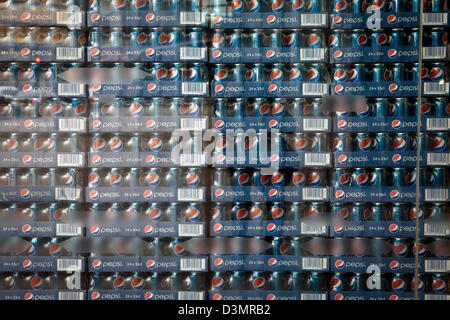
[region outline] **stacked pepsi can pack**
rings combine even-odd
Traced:
[[[63,72],[82,66],[87,38],[87,33],[80,25],[83,19],[81,12],[72,16],[73,23],[69,29],[67,6],[74,5],[80,7],[80,1],[59,1],[8,1],[1,6],[0,46],[2,53],[0,79],[2,88],[0,108],[1,146],[1,208],[0,219],[2,226],[1,237],[7,240],[2,241],[0,276],[0,299],[43,300],[86,299],[86,289],[79,276],[85,267],[85,257],[77,250],[65,244],[67,240],[83,236],[84,232],[79,220],[83,211],[81,207],[83,197],[86,138],[87,104],[83,86],[70,84],[60,77]]]

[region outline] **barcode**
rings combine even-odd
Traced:
[[[58,187],[56,188],[55,189],[55,200],[62,200],[73,201],[78,200],[80,199],[80,195],[81,193],[80,188],[64,188]]]
[[[63,47],[60,47],[56,48],[56,59],[59,60],[78,60],[82,58],[82,56],[83,48],[77,48]]]
[[[305,153],[305,165],[310,166],[321,166],[330,164],[330,153]]]
[[[182,85],[182,94],[191,95],[202,95],[206,94],[207,83],[184,82],[183,82]]]
[[[301,233],[304,234],[324,234],[326,231],[326,226],[324,225],[320,225],[309,223],[303,223],[302,221],[301,226]]]
[[[425,192],[425,201],[447,201],[449,200],[448,195],[448,189],[426,189]]]
[[[450,129],[450,119],[448,118],[428,118],[426,123],[427,127],[427,130],[446,130]]]
[[[446,165],[450,164],[450,153],[428,153],[427,156],[427,164],[430,165]]]
[[[447,13],[424,13],[423,16],[423,25],[440,25],[447,24]]]
[[[450,300],[450,295],[434,294],[426,294],[425,296],[425,300]]]
[[[178,201],[202,201],[203,199],[203,189],[178,189]]]
[[[322,26],[326,25],[326,15],[324,14],[301,14],[301,25],[304,26]]]
[[[446,57],[446,47],[424,47],[423,50],[423,58],[426,59],[445,59]]]
[[[425,272],[445,272],[450,271],[450,260],[425,260]]]
[[[203,154],[181,154],[180,157],[180,166],[200,166],[205,164],[205,155]]]
[[[302,87],[303,95],[317,95],[321,96],[327,94],[328,92],[328,85],[324,83],[303,83]]]
[[[58,292],[58,300],[85,300],[85,297],[84,292],[76,291],[78,292],[71,291],[67,291],[61,292],[62,291]]]
[[[181,129],[184,130],[202,130],[206,129],[206,119],[204,118],[182,118],[180,124]]]
[[[84,95],[84,85],[82,84],[61,83],[58,83],[58,95],[63,96],[70,96],[74,95],[75,96]]]
[[[201,224],[179,224],[178,229],[179,236],[184,236],[188,237],[201,236],[203,235],[203,225]]]
[[[79,153],[63,153],[65,154],[59,153],[61,154],[57,154],[57,166],[62,167],[79,167],[83,165],[83,154]]]
[[[80,226],[76,226],[68,224],[56,224],[56,235],[59,236],[81,236],[82,234],[82,230]]]
[[[82,21],[82,13],[78,11],[79,12],[57,12],[56,15],[56,23],[58,24],[62,24],[67,25],[65,24],[76,25],[80,25]]]
[[[445,236],[450,235],[450,228],[447,227],[447,226],[435,223],[425,223],[424,226],[424,234],[428,236]]]
[[[303,130],[306,131],[324,131],[328,130],[328,119],[303,119]]]
[[[206,54],[206,48],[186,47],[181,47],[180,50],[180,59],[190,60],[203,59],[205,58]]]
[[[300,51],[300,61],[304,60],[307,61],[312,61],[323,60],[325,55],[325,49],[323,48],[301,48]]]
[[[82,269],[82,259],[58,259],[57,262],[57,271],[81,271]]]
[[[206,13],[198,12],[180,12],[180,24],[183,25],[187,24],[196,25],[204,24],[206,21]]]
[[[68,132],[73,131],[82,132],[86,131],[86,124],[85,119],[69,118],[65,118],[63,119],[59,119],[58,121],[59,131],[66,131]]]
[[[204,300],[205,298],[204,292],[197,292],[179,291],[178,294],[178,300]]]
[[[326,294],[312,293],[302,293],[301,296],[301,300],[327,300],[327,298]]]
[[[180,260],[180,270],[183,271],[205,271],[206,269],[206,263],[205,259],[201,258],[184,258]]]
[[[424,94],[447,94],[449,91],[449,83],[445,82],[441,83],[428,82],[425,82],[424,85]]]
[[[302,191],[302,196],[303,200],[326,200],[327,198],[327,188],[303,188]]]
[[[302,269],[305,270],[323,270],[327,268],[327,258],[304,257],[303,257],[302,260]]]

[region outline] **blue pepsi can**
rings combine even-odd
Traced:
[[[246,205],[242,203],[237,203],[235,204],[234,204],[231,210],[231,217],[233,221],[244,221],[249,219],[249,214],[248,209]]]
[[[147,43],[147,33],[141,28],[132,28],[130,35],[130,45],[135,46],[146,45]]]
[[[391,71],[384,64],[380,64],[378,63],[373,66],[371,73],[372,71],[372,82],[377,82],[392,81],[393,79]]]
[[[251,48],[262,48],[264,45],[264,34],[262,30],[260,29],[254,29],[251,33],[250,38],[251,36]]]
[[[131,11],[135,11],[148,10],[149,8],[149,0],[131,0]]]
[[[240,29],[235,29],[230,38],[230,43],[229,47],[232,48],[241,48],[242,46],[242,30]]]
[[[308,282],[308,286],[310,291],[318,292],[325,291],[327,287],[326,284],[326,279],[324,274],[322,273],[316,272],[312,272],[309,277]]]
[[[270,36],[271,38],[271,47],[276,48],[281,48],[282,46],[282,32],[279,30],[273,30]]]
[[[352,221],[363,221],[364,215],[364,204],[360,203],[353,203],[352,208],[352,213],[351,215]]]
[[[244,81],[245,77],[246,69],[244,65],[242,64],[236,64],[233,68],[233,81],[237,82],[241,82]]]
[[[292,288],[292,279],[291,279],[289,274],[286,272],[274,271],[276,272],[273,272],[270,280],[271,284],[271,289],[274,290],[278,291],[287,290],[291,290]]]
[[[372,150],[377,151],[389,151],[391,150],[390,141],[390,136],[386,133],[376,133],[375,136],[372,141]]]
[[[364,47],[368,47],[370,45],[369,40],[369,38],[364,29],[354,29],[352,33],[352,44],[354,48]],[[372,38],[372,42],[373,44],[373,40]]]
[[[384,187],[388,185],[389,183],[386,169],[384,168],[374,168],[372,172],[370,172],[369,177],[369,185],[371,186],[380,187]]]
[[[111,29],[110,36],[110,40],[111,46],[116,47],[120,47],[124,45],[124,35],[122,27],[114,27]]]
[[[392,220],[396,222],[406,221],[406,205],[403,203],[394,203],[392,206]]]

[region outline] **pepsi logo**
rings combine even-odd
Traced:
[[[396,270],[398,269],[400,265],[398,261],[396,260],[394,260],[390,262],[389,266],[391,270]]]
[[[23,189],[20,191],[20,195],[22,199],[27,199],[31,197],[31,193],[30,193],[29,189]]]
[[[93,226],[89,228],[91,235],[98,235],[100,232],[100,228],[97,226]]]
[[[218,233],[222,232],[223,228],[222,224],[218,223],[217,223],[215,224],[214,224],[213,228],[214,232]]]
[[[434,67],[436,68],[432,68],[429,73],[429,76],[432,81],[439,81],[443,79],[444,77],[444,70],[440,67]]]
[[[221,59],[222,57],[222,52],[219,50],[214,50],[212,54],[214,59]]]
[[[32,265],[32,261],[28,259],[24,260],[22,263],[22,267],[25,269],[30,269]]]
[[[150,199],[153,198],[153,194],[152,190],[147,189],[147,191],[146,189],[143,193],[143,197],[146,199]]]
[[[223,22],[223,18],[220,16],[215,16],[213,19],[213,23],[217,25],[219,25]]]
[[[343,85],[339,84],[334,87],[334,92],[337,94],[341,94],[344,90],[344,89]]]
[[[33,293],[29,292],[27,292],[26,294],[25,292],[24,299],[25,300],[33,300],[34,296]]]
[[[400,192],[397,190],[392,190],[390,193],[390,198],[394,200],[399,199],[400,197]]]
[[[392,157],[392,161],[395,163],[400,163],[402,158],[403,157],[399,154],[394,154]]]
[[[252,13],[256,13],[259,12],[260,5],[258,0],[251,0],[249,4],[248,5],[248,11]]]
[[[391,124],[391,125],[393,129],[397,129],[401,128],[402,122],[400,120],[396,119],[392,121]]]
[[[96,13],[93,13],[91,16],[91,22],[96,23],[94,22],[98,22],[100,18],[100,14]]]
[[[276,228],[277,228],[275,224],[273,223],[269,223],[266,228],[267,231],[271,233],[275,232]]]
[[[388,88],[391,93],[393,93],[397,92],[399,88],[397,84],[393,83],[391,84],[390,84]]]
[[[222,120],[217,120],[215,123],[215,127],[218,129],[223,129],[225,126],[225,122]]]
[[[340,199],[341,199],[345,198],[345,192],[342,190],[337,190],[335,193],[335,198]]]
[[[340,50],[336,50],[335,52],[334,50],[333,57],[337,60],[338,60],[342,58],[343,56],[343,52]]]
[[[347,127],[347,121],[345,120],[339,120],[337,124],[338,128],[343,129]],[[339,141],[341,141],[340,139]]]
[[[434,292],[439,293],[443,293],[446,291],[446,287],[447,287],[444,279],[434,278],[432,282],[432,288]]]
[[[341,301],[339,300],[344,300],[344,295],[340,293],[339,293],[334,296],[334,300]]]
[[[31,18],[32,16],[30,12],[24,12],[23,14],[22,12],[21,18],[23,22],[28,22]]]
[[[25,84],[22,89],[22,91],[26,94],[28,94],[32,92],[33,90],[33,88],[31,84]]]
[[[402,279],[398,279],[394,278],[394,280],[392,282],[392,290],[396,292],[401,292],[405,291],[406,285],[405,281]]]
[[[133,289],[139,289],[143,288],[144,284],[144,279],[141,277],[134,277],[131,281],[131,285]]]
[[[146,22],[148,23],[152,23],[155,19],[155,14],[152,13],[148,13],[145,17]]]
[[[92,89],[94,92],[98,92],[100,91],[102,87],[101,84],[94,84],[93,86],[92,84]]]
[[[92,262],[92,266],[95,270],[99,270],[102,266],[102,261],[100,259],[96,259]]]
[[[271,211],[271,215],[273,220],[277,221],[278,220],[282,220],[284,216],[284,210],[281,208],[273,208]]]
[[[265,285],[265,279],[262,277],[257,277],[252,280],[253,287],[254,289],[258,289],[259,290],[264,289]]]
[[[99,192],[97,190],[93,190],[89,192],[89,198],[93,200],[97,200],[99,197]]]
[[[223,94],[224,92],[224,86],[221,84],[216,84],[214,88],[214,92],[217,94]]]
[[[31,50],[28,48],[23,48],[21,51],[22,58],[23,57],[27,57],[31,54]]]
[[[340,259],[339,259],[335,261],[335,266],[337,269],[341,269],[343,268],[345,264],[344,260]]]
[[[215,158],[215,163],[221,164],[225,163],[226,157],[226,156],[222,154],[218,154]]]
[[[223,267],[224,263],[224,260],[221,258],[216,258],[214,261],[214,266],[217,267]]]
[[[99,120],[95,120],[92,122],[92,126],[94,130],[95,129],[97,130],[101,128],[102,126],[102,122]]]
[[[24,155],[22,159],[23,163],[23,164],[28,165],[32,162],[32,157],[29,155]]]
[[[274,57],[276,53],[275,51],[270,49],[271,50],[267,50],[266,54],[266,58],[270,59]]]
[[[397,19],[395,15],[393,14],[389,15],[387,18],[387,22],[390,24],[395,24]]]
[[[161,139],[154,137],[150,139],[149,140],[148,144],[151,151],[161,151],[162,149],[162,143]]]
[[[330,282],[330,286],[332,291],[341,291],[343,287],[343,283],[341,279],[337,277],[332,277],[331,281]]]
[[[225,194],[224,190],[222,189],[217,189],[215,192],[215,197],[220,198],[224,196]]]
[[[147,86],[147,91],[151,93],[154,93],[157,89],[157,85],[154,83],[149,83]]]
[[[273,164],[273,162],[277,162],[281,159],[280,158],[278,154],[273,154],[274,155],[271,155],[270,160]],[[284,182],[284,177],[283,180]]]
[[[394,294],[389,296],[389,300],[399,300],[399,297],[396,295]]]
[[[149,155],[145,158],[147,159],[145,160],[147,164],[151,165],[152,164],[155,162],[155,157],[153,155]]]
[[[150,291],[146,291],[148,292],[145,292],[144,297],[145,300],[152,300],[154,298],[154,294]]]
[[[268,263],[269,267],[272,267],[276,265],[278,261],[277,260],[276,258],[269,258],[269,260],[267,260],[267,265]]]
[[[212,285],[213,289],[220,290],[224,288],[225,284],[225,280],[221,277],[214,277],[212,280]]]
[[[339,16],[334,16],[333,19],[333,23],[334,25],[338,25],[342,23],[343,20],[341,16],[337,15]]]
[[[157,264],[156,265],[156,261],[152,259],[148,259],[146,262],[146,268],[150,270],[151,270],[155,269]]]
[[[272,293],[270,293],[266,296],[266,300],[276,300],[276,295]]]
[[[387,54],[389,58],[395,58],[397,55],[397,50],[395,49],[389,49]]]
[[[298,138],[295,142],[295,149],[298,151],[305,151],[308,147],[308,140],[305,138]]]
[[[446,147],[447,149],[447,145],[446,141],[443,138],[439,137],[434,137],[431,142],[431,146],[434,151],[445,151]]]
[[[21,229],[23,233],[30,233],[32,229],[31,225],[27,224],[23,225]]]
[[[144,233],[147,234],[152,234],[154,230],[153,226],[151,225],[146,225],[144,228]]]
[[[277,189],[270,189],[268,193],[268,195],[270,198],[274,198],[277,197],[278,193]]]
[[[271,25],[275,23],[276,21],[276,17],[274,15],[270,15],[266,18],[266,22]]]
[[[389,230],[391,233],[395,233],[399,231],[399,226],[396,224],[390,224],[389,226]]]
[[[231,5],[231,9],[232,7],[233,12],[238,13],[242,12],[244,9],[244,7],[243,0],[232,0]]]
[[[212,299],[215,300],[221,300],[222,299],[222,295],[218,293],[214,294]]]
[[[432,107],[431,103],[427,102],[425,103],[423,103],[421,107],[421,111],[422,115],[423,115],[427,116],[431,114],[432,108]]]
[[[270,84],[268,88],[268,92],[272,94],[275,94],[278,90],[278,86],[275,84]]]

